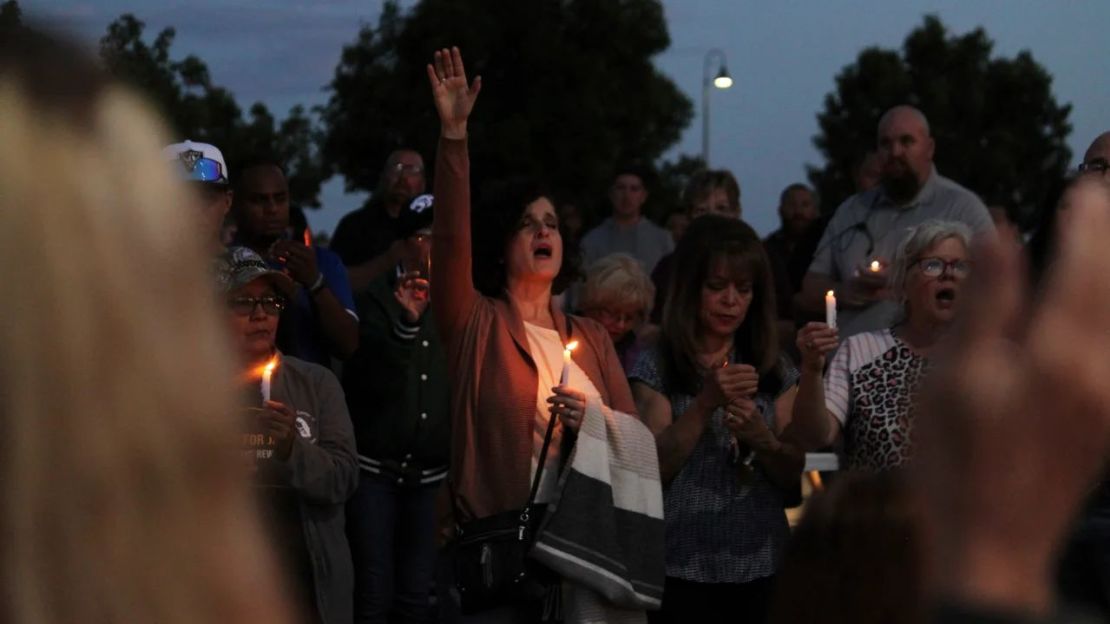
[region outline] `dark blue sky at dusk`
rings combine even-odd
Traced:
[[[760,3],[725,0],[664,0],[672,46],[654,61],[695,103],[695,117],[678,144],[666,156],[701,153],[701,85],[704,54],[712,47],[724,50],[735,85],[730,90],[711,93],[711,165],[731,169],[741,181],[745,219],[763,235],[777,228],[777,194],[789,183],[805,180],[805,165],[821,162],[811,140],[817,131],[816,115],[838,72],[866,46],[898,47],[926,13],[937,14],[951,31],[961,34],[981,25],[995,42],[995,55],[1011,56],[1026,48],[1053,76],[1056,100],[1073,104],[1070,144],[1076,164],[1092,138],[1110,127],[1110,72],[1106,71],[1110,16],[1110,2],[1091,0],[1061,2],[964,0],[892,3],[880,0],[796,1]],[[269,0],[265,2],[197,0],[24,0],[20,3],[29,17],[55,25],[94,46],[112,20],[128,11],[147,23],[149,37],[168,25],[177,29],[173,57],[195,54],[208,63],[214,82],[230,89],[244,108],[260,100],[280,116],[294,104],[310,106],[326,101],[325,85],[331,80],[342,46],[353,41],[362,23],[376,23],[382,0]],[[341,215],[362,203],[362,196],[344,195],[341,178],[333,178],[325,187],[322,211],[310,211],[309,219],[315,230],[331,231]]]

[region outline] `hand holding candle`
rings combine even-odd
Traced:
[[[566,345],[563,353],[564,363],[560,379],[560,385],[564,386],[568,384],[571,363],[572,359],[571,358],[572,353],[578,346],[578,341],[572,341]]]
[[[826,311],[826,323],[828,327],[834,329],[837,327],[836,322],[836,309],[837,303],[834,291],[828,290],[825,297]]]

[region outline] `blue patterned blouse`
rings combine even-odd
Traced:
[[[707,427],[681,470],[664,490],[664,513],[666,525],[666,576],[700,583],[742,583],[773,575],[777,569],[789,537],[789,529],[784,509],[784,493],[772,483],[756,461],[752,478],[740,480],[731,433],[724,424],[725,409],[719,408],[712,415]],[[670,399],[674,419],[680,418],[693,404],[695,396],[667,393],[658,349],[652,348],[642,352],[630,375],[630,381],[643,383]],[[774,427],[774,400],[799,382],[798,371],[783,357],[780,367],[783,384],[773,392],[760,391],[755,397],[756,405],[768,426]]]

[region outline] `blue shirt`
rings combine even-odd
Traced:
[[[331,356],[328,339],[323,331],[316,308],[308,289],[301,287],[297,292],[290,306],[283,315],[278,339],[283,352],[294,357],[331,368]],[[357,320],[354,299],[347,272],[338,255],[331,251],[320,247],[313,247],[316,257],[319,271],[324,277],[327,287],[351,316]],[[277,269],[283,269],[280,263],[270,262]]]

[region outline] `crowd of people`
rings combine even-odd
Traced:
[[[591,230],[538,179],[482,180],[482,194],[471,190],[468,123],[483,83],[467,77],[459,49],[435,50],[426,72],[441,130],[431,178],[417,149],[390,153],[371,201],[342,220],[328,248],[315,244],[291,199],[285,165],[267,154],[234,155],[234,169],[217,146],[189,140],[171,143],[144,105],[66,45],[26,30],[0,42],[0,253],[12,296],[1,306],[0,411],[5,420],[2,617],[5,621],[312,622],[1079,622],[1110,616],[1110,481],[1098,480],[1110,452],[1110,398],[1099,343],[1110,347],[1110,132],[1097,137],[1027,248],[1007,216],[936,170],[929,122],[920,109],[898,104],[877,119],[875,151],[860,156],[855,193],[823,219],[815,190],[798,182],[785,186],[777,208],[783,226],[763,240],[743,220],[740,182],[726,169],[694,174],[666,229],[644,215],[651,179],[641,166],[614,167],[607,218]],[[807,502],[800,526],[792,530],[785,510],[800,505],[807,452],[836,452],[842,468]]]

